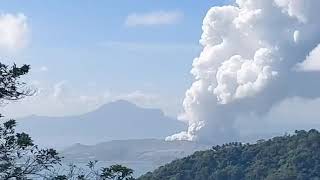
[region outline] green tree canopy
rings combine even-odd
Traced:
[[[228,143],[221,146],[215,146],[210,150],[197,152],[192,155],[182,159],[174,161],[142,176],[138,180],[161,180],[165,179],[172,180],[320,180],[320,133],[313,129],[309,131],[297,131],[292,135],[288,135],[277,137],[267,140],[260,140],[255,144]]]

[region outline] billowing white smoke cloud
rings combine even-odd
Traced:
[[[320,75],[316,72],[297,71],[298,64],[304,64],[304,59],[320,62],[320,54],[316,48],[320,41],[320,24],[318,10],[320,6],[320,1],[316,0],[237,0],[235,5],[211,8],[204,19],[202,28],[203,32],[200,42],[203,46],[203,50],[198,58],[194,60],[191,72],[195,76],[195,81],[187,91],[183,104],[185,111],[180,118],[188,121],[189,127],[187,131],[167,137],[167,140],[198,140],[216,143],[237,140],[237,130],[234,126],[234,122],[238,117],[249,114],[262,115],[268,112],[273,105],[288,97],[299,96],[309,98],[320,95],[319,86],[314,85],[320,82]]]
[[[304,71],[316,71],[320,70],[320,45],[318,45],[315,49],[311,51],[311,53],[307,56],[306,60],[296,66],[297,70]]]

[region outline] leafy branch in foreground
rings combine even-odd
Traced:
[[[24,133],[15,133],[15,129],[16,123],[14,120],[9,120],[0,126],[0,179],[26,179],[29,177],[41,176],[41,172],[52,169],[55,164],[59,164],[61,160],[61,157],[59,157],[57,151],[53,149],[39,149],[38,146],[34,145],[32,139],[28,134]]]
[[[81,168],[73,164],[69,165],[69,169],[64,171],[67,171],[63,174],[65,175],[57,175],[61,173],[52,173],[51,175],[47,175],[47,179],[54,180],[94,180],[92,179],[99,180],[134,180],[133,176],[133,170],[121,165],[112,165],[109,167],[100,168],[100,169],[96,168],[96,165],[98,161],[91,161],[87,164],[86,168]]]
[[[81,168],[74,165],[69,165],[69,168],[59,172],[58,168],[62,166],[61,161],[62,157],[60,157],[57,151],[53,149],[40,149],[36,144],[35,146],[30,136],[25,133],[15,133],[16,121],[14,120],[10,120],[0,125],[0,179],[8,180],[15,179],[33,179],[62,180],[133,180],[133,170],[121,165],[112,165],[109,167],[99,168],[101,169],[96,168],[97,161],[91,161],[87,164],[87,168]]]
[[[0,125],[0,179],[25,179],[37,176],[41,176],[41,172],[51,169],[55,165],[60,163],[61,159],[58,155],[57,151],[53,149],[39,149],[37,145],[34,144],[30,136],[25,133],[15,133],[16,121],[14,120],[9,120]],[[34,94],[34,91],[26,86],[26,83],[19,81],[21,77],[29,72],[31,66],[25,65],[19,67],[15,64],[10,66],[0,63],[0,101],[2,102],[6,100],[16,100],[24,98],[26,96],[30,96]]]
[[[0,63],[0,99],[1,101],[6,100],[18,100],[23,98],[26,96],[30,96],[34,94],[36,92],[32,89],[27,87],[25,82],[21,82],[19,80],[23,74],[24,75],[28,73],[30,69],[30,65],[24,65],[18,68],[16,64],[12,66],[10,66]]]

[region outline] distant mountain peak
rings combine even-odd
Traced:
[[[133,103],[126,100],[125,100],[119,99],[121,100],[117,100],[110,102],[107,104],[106,105],[120,106],[124,107],[122,106],[132,106],[137,107],[137,105]]]
[[[160,109],[154,108],[148,108],[139,106],[129,101],[125,100],[117,100],[110,102],[98,107],[95,111],[87,113],[90,114],[98,112],[105,113],[105,111],[117,111],[121,110],[126,111],[130,111],[141,112],[139,111],[148,112],[152,112],[160,116],[165,116],[164,112]]]
[[[125,100],[117,100],[115,101],[109,102],[105,104],[102,105],[95,110],[91,112],[87,113],[88,114],[102,113],[102,114],[110,112],[128,111],[138,111],[142,108],[133,103],[130,102]]]
[[[93,111],[80,115],[64,117],[51,117],[39,116],[28,117],[20,120],[18,128],[32,135],[45,143],[54,141],[63,144],[78,142],[86,144],[89,144],[101,142],[108,140],[125,139],[141,139],[152,138],[163,139],[169,135],[180,131],[186,128],[186,124],[175,119],[167,116],[159,109],[156,109],[140,107],[130,102],[123,100],[118,100],[106,104]]]

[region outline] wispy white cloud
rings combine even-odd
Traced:
[[[47,72],[49,70],[47,66],[41,66],[39,69],[39,71],[43,72]]]
[[[3,49],[7,50],[14,51],[25,46],[27,42],[28,29],[27,18],[24,14],[0,14],[0,48]]]
[[[162,25],[166,25],[175,24],[181,21],[183,17],[183,13],[180,11],[153,11],[155,12],[141,13],[137,13],[129,14],[126,19],[125,24],[125,25],[130,27],[135,26],[143,26]]]

